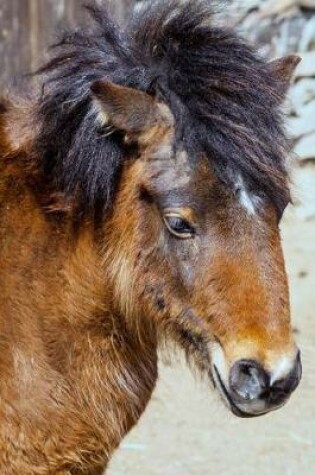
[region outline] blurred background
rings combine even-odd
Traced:
[[[238,420],[228,413],[210,389],[207,381],[196,380],[178,356],[170,361],[162,357],[159,382],[153,398],[140,423],[124,442],[114,458],[109,471],[109,475],[203,475],[207,474],[234,475],[308,475],[314,474],[315,458],[315,0],[237,0],[225,2],[217,21],[236,28],[245,37],[254,43],[263,55],[272,58],[295,52],[304,59],[298,67],[296,78],[285,106],[288,117],[287,124],[295,152],[292,175],[294,203],[288,210],[282,222],[283,243],[290,280],[293,322],[303,357],[304,375],[301,388],[283,410],[260,419],[250,420]],[[34,70],[45,59],[48,45],[56,40],[56,32],[70,25],[82,24],[85,15],[79,0],[0,0],[0,90],[22,74]],[[112,11],[123,24],[134,8],[139,8],[147,1],[125,0],[106,0]]]

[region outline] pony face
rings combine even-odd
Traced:
[[[169,337],[181,345],[203,371],[207,372],[225,401],[236,415],[246,417],[261,415],[282,406],[297,386],[301,376],[301,366],[298,351],[291,332],[288,288],[279,233],[279,211],[272,201],[257,188],[250,188],[241,173],[235,172],[228,185],[221,180],[206,156],[200,156],[197,162],[191,160],[184,140],[175,146],[176,127],[175,118],[168,107],[144,93],[104,83],[97,83],[92,87],[102,123],[113,125],[124,133],[125,143],[137,143],[138,158],[127,161],[124,166],[120,186],[116,196],[109,240],[116,243],[117,252],[109,256],[116,296],[122,311],[131,325],[141,325],[141,318],[155,326],[162,338]]]

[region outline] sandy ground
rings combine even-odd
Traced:
[[[302,183],[300,193],[305,204],[288,213],[283,225],[283,237],[287,266],[290,278],[293,322],[303,357],[303,380],[299,389],[285,408],[262,418],[247,420],[237,419],[228,412],[206,381],[197,381],[184,364],[178,361],[171,365],[161,364],[160,377],[156,390],[147,410],[138,425],[125,440],[113,460],[109,471],[110,475],[257,475],[310,475],[315,473],[315,212],[315,167],[311,170],[301,170],[297,177],[298,186]]]

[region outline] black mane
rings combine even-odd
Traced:
[[[55,57],[42,69],[43,91],[39,103],[39,119],[42,126],[35,145],[45,179],[54,190],[79,200],[81,211],[90,210],[100,205],[104,208],[110,205],[123,161],[129,152],[118,133],[105,137],[98,129],[89,87],[96,80],[105,79],[118,84],[136,88],[157,96],[168,104],[176,118],[177,144],[183,143],[193,161],[205,154],[213,164],[219,177],[229,186],[237,174],[241,174],[249,187],[268,196],[281,211],[289,199],[285,161],[289,149],[283,130],[280,109],[282,87],[266,62],[257,56],[253,49],[232,31],[215,26],[213,13],[208,1],[200,0],[160,0],[143,9],[123,30],[116,25],[104,7],[87,6],[94,21],[91,28],[69,32],[55,48]]]

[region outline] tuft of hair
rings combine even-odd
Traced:
[[[150,2],[140,10],[123,29],[116,24],[105,8],[93,5],[87,7],[94,22],[89,28],[68,32],[60,42],[53,47],[54,55],[50,62],[40,70],[43,86],[37,114],[42,125],[35,144],[43,177],[54,191],[75,199],[81,212],[91,211],[100,206],[105,210],[111,205],[122,164],[132,153],[118,132],[106,133],[97,120],[90,91],[91,84],[97,80],[105,80],[144,91],[166,103],[174,114],[176,126],[176,139],[175,148],[184,145],[191,160],[196,161],[205,156],[210,160],[220,179],[230,187],[240,173],[250,189],[268,196],[281,212],[289,200],[288,180],[285,162],[289,149],[283,126],[281,107],[283,86],[266,61],[258,56],[253,48],[231,30],[216,26],[213,9],[208,0],[160,0]]]

